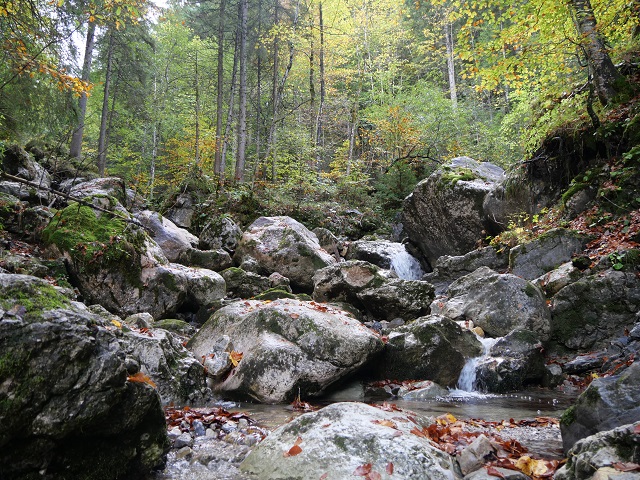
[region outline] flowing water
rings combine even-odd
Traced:
[[[404,244],[398,243],[390,243],[388,250],[391,255],[391,269],[397,274],[400,279],[409,280],[420,280],[424,274],[424,273],[417,259],[407,252]]]
[[[472,392],[476,390],[475,386],[476,376],[476,368],[480,361],[488,355],[491,348],[498,340],[498,338],[489,338],[481,337],[476,335],[476,336],[482,345],[483,349],[483,353],[478,357],[468,359],[463,368],[457,383],[457,392]]]

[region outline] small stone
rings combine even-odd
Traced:
[[[481,337],[483,337],[485,336],[485,332],[484,331],[481,327],[477,326],[475,327],[474,327],[470,330],[473,332],[477,335]]]
[[[184,447],[180,448],[176,454],[176,460],[186,459],[190,457],[191,457],[192,453],[193,453],[192,449],[188,446],[182,446]]]
[[[174,448],[176,449],[180,449],[183,447],[188,446],[192,446],[193,444],[193,439],[189,433],[182,433],[174,442]]]
[[[466,475],[482,467],[485,462],[485,458],[496,450],[485,435],[480,435],[468,446],[462,450],[457,459],[460,467],[463,474]]]
[[[212,438],[217,436],[217,435],[216,431],[211,428],[207,428],[205,432],[205,436],[209,438]]]
[[[238,428],[241,429],[247,428],[249,423],[247,419],[243,418],[241,418],[238,422]]]
[[[182,433],[182,432],[179,427],[173,427],[168,431],[168,435],[171,440],[174,440],[179,437]]]
[[[154,322],[153,316],[148,313],[144,312],[128,316],[124,321],[126,323],[134,326],[138,328],[151,328]]]
[[[238,428],[236,424],[231,422],[225,422],[221,427],[221,429],[223,432],[228,434],[235,431]]]
[[[198,420],[197,420],[193,422],[193,426],[195,437],[204,436],[206,432],[204,426],[202,422]]]

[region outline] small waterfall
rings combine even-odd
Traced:
[[[478,357],[471,358],[467,360],[460,374],[457,384],[457,389],[461,391],[470,392],[475,391],[476,372],[476,368],[480,361],[487,356],[492,346],[497,342],[498,338],[486,338],[477,336],[483,347],[483,353]]]
[[[424,274],[424,273],[417,259],[408,253],[404,245],[399,243],[394,244],[390,244],[394,247],[390,249],[391,257],[391,269],[397,274],[400,279],[409,280],[420,280]]]

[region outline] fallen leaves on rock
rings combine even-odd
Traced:
[[[229,354],[229,358],[234,367],[237,367],[239,363],[242,360],[243,356],[243,352],[231,351]]]
[[[222,426],[230,422],[237,423],[242,419],[246,420],[251,430],[251,434],[259,436],[262,441],[267,435],[267,431],[257,426],[254,420],[250,418],[248,414],[241,412],[230,412],[222,407],[198,408],[192,408],[187,406],[180,408],[171,406],[165,408],[165,418],[169,429],[177,427],[184,433],[190,432],[194,430],[194,422],[198,421],[202,423],[205,428],[211,428],[215,430],[220,430]]]
[[[126,377],[129,382],[140,383],[144,383],[149,385],[154,388],[156,388],[157,387],[155,383],[150,377],[145,374],[141,372],[137,372],[136,374]]]
[[[294,443],[294,444],[288,451],[284,452],[283,451],[283,456],[286,457],[290,457],[295,456],[301,453],[303,448],[299,447],[303,440],[299,435]]]

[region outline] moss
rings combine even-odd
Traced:
[[[4,290],[0,302],[0,307],[4,310],[9,310],[19,305],[25,308],[25,312],[24,318],[30,320],[36,319],[40,317],[44,311],[69,307],[70,303],[69,299],[55,290],[51,285],[36,282],[28,284],[27,283]]]
[[[601,397],[597,387],[593,383],[582,393],[581,397],[586,403],[592,405],[596,403],[601,400]]]
[[[451,171],[447,171],[443,172],[440,178],[440,184],[450,185],[452,187],[456,185],[458,181],[470,181],[478,178],[476,174],[469,168],[460,168]]]
[[[142,231],[128,228],[128,224],[121,219],[107,214],[99,215],[90,207],[73,203],[57,213],[43,232],[43,240],[49,244],[54,244],[64,251],[69,253],[81,271],[95,271],[108,266],[121,265],[123,271],[133,278],[138,278],[140,269],[138,257],[145,241],[145,236]]]
[[[259,300],[274,300],[282,298],[295,299],[297,298],[297,296],[281,288],[275,287],[267,290],[252,298]]]
[[[539,293],[537,289],[534,285],[529,282],[527,282],[527,283],[524,290],[525,293],[528,297],[533,298],[538,297]]]
[[[560,423],[567,426],[571,425],[576,419],[575,409],[576,409],[575,405],[568,408],[568,409],[564,411],[560,419]]]
[[[566,204],[574,195],[580,191],[584,190],[589,184],[587,183],[577,182],[571,184],[567,190],[562,194],[562,205],[566,206]]]
[[[165,320],[160,320],[154,323],[154,327],[163,329],[174,332],[179,333],[187,334],[192,332],[193,328],[186,322],[182,320],[176,319],[163,319]]]

